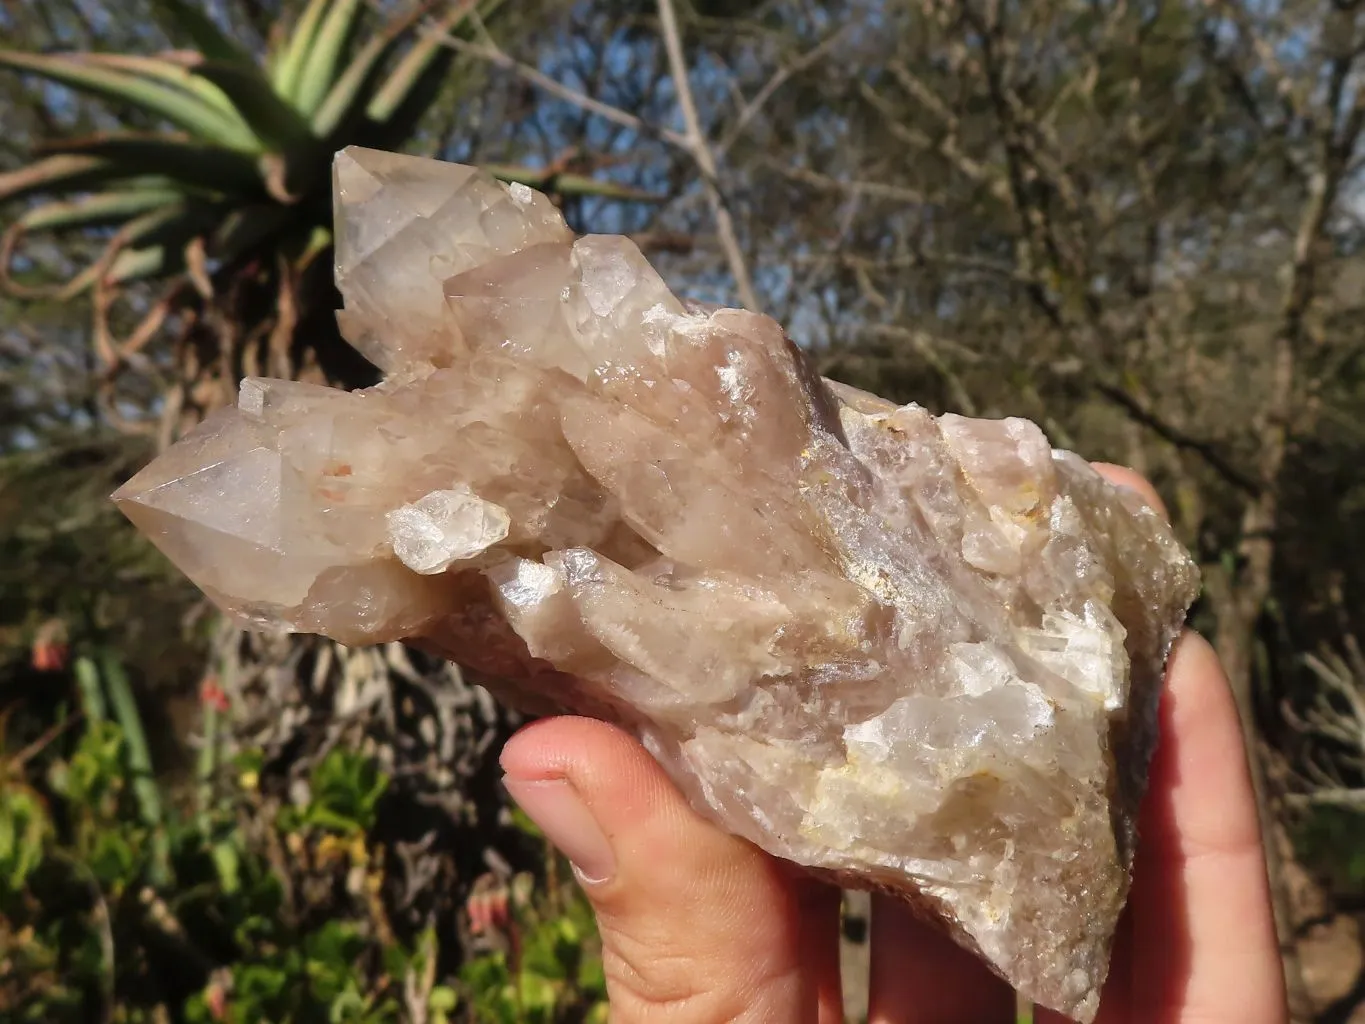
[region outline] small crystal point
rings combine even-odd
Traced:
[[[429,575],[444,572],[457,562],[469,559],[506,538],[509,532],[510,518],[506,510],[482,499],[463,487],[455,489],[434,491],[387,514],[390,540],[399,561],[418,574]]]
[[[737,310],[704,310],[679,302],[626,238],[573,238],[548,200],[465,167],[350,149],[337,156],[338,271],[347,337],[391,374],[379,387],[351,394],[286,382],[246,380],[238,408],[214,415],[114,496],[133,521],[225,609],[252,622],[330,635],[350,644],[407,638],[476,670],[508,700],[531,710],[570,710],[614,720],[635,732],[702,812],[765,849],[840,883],[897,891],[1031,999],[1087,1022],[1095,1017],[1117,918],[1125,902],[1166,657],[1199,586],[1196,567],[1159,516],[1022,420],[985,421],[930,413],[818,379],[772,320]]]
[[[558,210],[543,196],[523,188],[514,191],[475,168],[354,147],[339,152],[334,162],[334,186],[337,207],[336,280],[347,301],[338,318],[347,339],[383,370],[393,372],[416,362],[448,365],[460,343],[442,293],[442,281],[489,261],[541,243],[569,243],[573,238]]]

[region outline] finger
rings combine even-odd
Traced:
[[[1161,708],[1161,739],[1150,770],[1149,796],[1144,807],[1129,916],[1132,956],[1116,959],[1122,972],[1106,989],[1107,1004],[1134,1007],[1133,1019],[1145,1019],[1153,1014],[1196,1015],[1208,1011],[1208,1020],[1281,1020],[1284,1015],[1284,993],[1256,807],[1236,705],[1217,656],[1203,638],[1189,631],[1173,651]],[[1165,517],[1168,512],[1149,481],[1126,467],[1097,463],[1094,467],[1111,482],[1134,491]],[[1244,969],[1258,982],[1238,989],[1237,1006],[1220,997],[1220,986],[1232,984]],[[1259,1007],[1260,1016],[1242,1016],[1238,1005]],[[1129,999],[1111,998],[1127,991]]]
[[[877,895],[873,900],[868,1024],[1011,1024],[1015,1020],[1016,998],[1012,989],[987,969],[981,961],[936,930],[917,920],[907,905],[895,898]]]
[[[838,892],[797,877],[786,866],[698,816],[642,745],[615,727],[582,718],[556,718],[529,725],[509,742],[501,758],[507,789],[522,808],[570,860],[595,911],[601,933],[612,1021],[616,1024],[732,1021],[835,1021],[841,1019],[837,948]]]
[[[1150,795],[1140,825],[1140,844],[1133,902],[1135,1015],[1137,1019],[1196,1019],[1204,1021],[1273,1022],[1284,1018],[1285,996],[1256,806],[1239,719],[1229,683],[1211,646],[1194,632],[1186,632],[1173,653],[1162,710],[1162,738],[1151,768]]]
[[[1161,737],[1149,774],[1149,792],[1142,813],[1133,887],[1102,1004],[1101,1022],[1159,1019],[1283,1021],[1284,992],[1255,803],[1237,711],[1229,684],[1211,647],[1198,635],[1188,631],[1173,652],[1161,705]],[[1095,462],[1094,468],[1112,483],[1135,492],[1167,519],[1167,509],[1147,479],[1125,467]],[[1041,1011],[1038,1024],[1062,1018]]]
[[[1225,675],[1211,647],[1198,635],[1187,631],[1173,654],[1161,711],[1162,735],[1151,769],[1149,793],[1143,809],[1133,887],[1128,908],[1132,941],[1126,958],[1117,955],[1099,1019],[1104,1024],[1155,1020],[1277,1024],[1286,1018],[1284,989],[1256,810],[1237,713]],[[1064,1019],[1040,1013],[1038,1024]]]
[[[1127,467],[1107,463],[1097,462],[1092,464],[1093,468],[1110,483],[1138,494],[1146,504],[1159,513],[1163,519],[1169,520],[1169,514],[1166,505],[1151,483],[1139,473]]]

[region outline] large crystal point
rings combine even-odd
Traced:
[[[349,643],[410,639],[468,666],[521,708],[597,714],[632,729],[704,813],[765,849],[845,884],[899,892],[1033,1000],[1088,1022],[1094,1016],[1116,920],[1125,900],[1165,658],[1199,584],[1193,563],[1158,516],[1022,420],[981,421],[894,405],[816,378],[773,321],[744,311],[689,312],[625,238],[574,238],[545,198],[463,167],[352,149],[337,156],[338,275],[347,337],[390,373],[379,387],[351,394],[286,382],[246,380],[238,407],[215,415],[116,494],[124,511],[224,609],[251,622],[326,634]]]

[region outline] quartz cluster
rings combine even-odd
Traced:
[[[380,386],[354,393],[280,380],[244,380],[237,407],[218,412],[130,481],[114,496],[128,516],[222,608],[252,624],[325,634],[349,645],[403,639],[440,652],[475,672],[511,704],[535,712],[569,710],[610,719],[635,732],[703,813],[770,852],[846,884],[900,893],[1030,998],[1086,1022],[1094,1017],[1116,920],[1125,900],[1165,658],[1199,585],[1195,566],[1160,517],[1022,420],[985,421],[898,406],[818,378],[774,321],[746,311],[699,311],[676,298],[628,238],[573,235],[551,201],[468,167],[351,148],[335,159],[337,277],[344,335],[388,375]]]

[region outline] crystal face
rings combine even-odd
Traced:
[[[636,734],[705,815],[767,850],[845,884],[900,893],[1031,999],[1087,1022],[1094,1017],[1116,921],[1126,895],[1166,656],[1198,587],[1197,570],[1164,521],[1025,421],[938,417],[818,379],[773,320],[738,310],[696,313],[678,300],[628,239],[573,236],[545,197],[464,167],[352,148],[336,158],[337,268],[346,337],[389,374],[383,385],[355,394],[281,380],[245,380],[238,407],[217,413],[117,493],[120,507],[222,608],[250,623],[325,634],[350,644],[409,639],[467,666],[510,703],[534,712],[568,710],[613,720]]]

